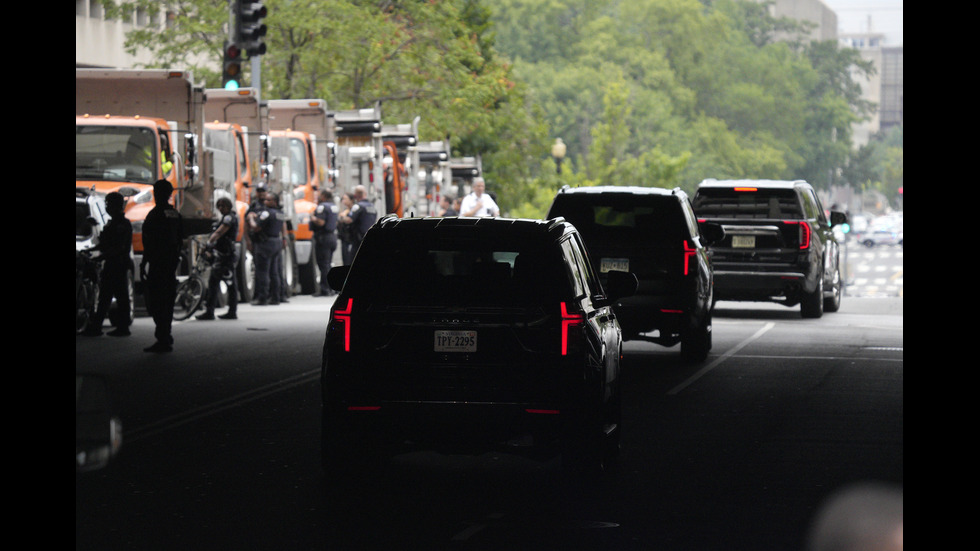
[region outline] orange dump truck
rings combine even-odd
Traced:
[[[263,138],[266,134],[268,121],[267,108],[259,101],[258,92],[253,88],[241,88],[236,90],[208,89],[205,107],[205,152],[211,156],[216,197],[225,196],[234,201],[239,218],[239,230],[235,240],[239,251],[238,277],[241,300],[246,303],[252,299],[255,286],[253,254],[247,245],[245,215],[252,200],[254,188],[262,176],[261,167]]]
[[[333,186],[327,183],[329,172],[330,123],[325,100],[320,99],[298,99],[294,100],[268,100],[269,113],[270,163],[273,168],[269,181],[270,189],[279,195],[281,206],[289,221],[290,245],[283,253],[284,283],[292,290],[311,295],[319,288],[320,275],[316,260],[310,219],[316,207],[319,188],[324,184],[329,190]]]
[[[203,132],[205,94],[203,88],[193,84],[190,74],[184,71],[154,70],[76,69],[76,186],[93,189],[102,194],[116,191],[127,197],[126,215],[133,225],[133,242],[135,261],[138,266],[142,256],[142,223],[154,203],[151,187],[156,180],[167,179],[175,188],[172,201],[185,219],[185,232],[189,235],[209,232],[214,216],[213,189],[207,176],[211,171],[204,157],[198,154],[200,137]]]

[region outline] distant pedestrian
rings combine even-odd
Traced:
[[[473,179],[472,192],[463,198],[460,209],[460,215],[470,217],[496,217],[500,215],[500,211],[494,199],[485,192],[485,180],[481,177],[477,177]]]
[[[238,255],[235,243],[239,227],[237,214],[232,209],[232,201],[227,197],[223,197],[217,200],[216,205],[220,213],[220,217],[206,243],[206,254],[215,254],[208,285],[209,290],[205,312],[195,317],[199,320],[215,320],[214,312],[218,303],[220,285],[222,281],[228,282],[228,308],[227,313],[217,316],[222,319],[237,319],[238,291],[236,268],[238,264]]]
[[[102,326],[114,297],[119,311],[124,313],[119,319],[114,330],[109,332],[109,336],[129,336],[130,314],[131,305],[130,300],[129,272],[132,268],[131,262],[132,242],[132,225],[123,213],[125,199],[119,192],[111,192],[105,197],[106,209],[111,219],[99,235],[99,242],[93,250],[98,251],[103,262],[100,283],[100,289],[98,305],[95,313],[84,333],[89,336],[103,335]]]
[[[284,224],[277,206],[275,194],[270,192],[266,196],[265,206],[252,220],[254,225],[253,238],[255,242],[255,269],[256,295],[253,304],[258,305],[279,304],[280,298],[281,274],[276,266],[276,257],[281,254],[284,236],[283,232]]]
[[[344,218],[345,222],[350,223],[352,232],[350,250],[351,260],[355,257],[360,244],[369,228],[374,224],[377,218],[377,211],[373,203],[367,198],[366,190],[363,185],[357,185],[354,190],[354,196],[355,204],[351,207],[349,212]]]
[[[181,214],[168,202],[174,189],[168,180],[159,180],[153,185],[155,205],[148,213],[143,224],[142,233],[144,252],[140,267],[145,283],[147,308],[154,321],[156,342],[144,350],[148,352],[168,352],[172,350],[173,340],[171,333],[177,282],[176,272],[179,265],[183,243],[183,223]]]
[[[256,238],[253,232],[257,227],[255,220],[260,211],[264,210],[265,206],[267,187],[264,183],[260,182],[256,186],[254,198],[246,211],[244,223],[245,225],[243,236],[246,242],[245,247],[254,254],[254,249]]]
[[[441,210],[439,216],[444,217],[448,217],[457,216],[460,214],[456,208],[456,201],[452,198],[448,196],[443,196],[441,200],[440,205]]]
[[[353,225],[348,220],[351,209],[354,205],[354,199],[352,193],[344,193],[341,197],[341,202],[340,211],[338,214],[338,239],[341,250],[341,256],[343,265],[350,265],[353,259],[351,251],[351,247],[354,240],[353,233]]]
[[[319,296],[331,296],[335,292],[327,285],[327,276],[332,264],[332,260],[338,244],[337,228],[339,209],[333,200],[333,195],[331,191],[326,189],[320,189],[318,196],[319,202],[311,219],[311,223],[313,230],[316,259],[320,273],[319,290]]]

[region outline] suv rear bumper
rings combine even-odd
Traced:
[[[790,298],[794,298],[803,290],[806,276],[803,272],[789,270],[783,271],[723,271],[715,270],[714,275],[714,288],[715,298],[721,300],[765,300],[773,296],[784,296]]]
[[[688,328],[698,316],[698,306],[687,301],[680,301],[678,296],[667,296],[635,295],[618,301],[614,305],[614,310],[625,339],[633,339],[637,334],[659,331],[662,337],[669,340],[671,336],[678,337],[682,331]],[[701,309],[707,309],[708,305]]]
[[[525,403],[405,402],[384,402],[376,409],[350,411],[344,404],[327,404],[324,409],[324,430],[335,435],[351,434],[364,444],[396,454],[416,449],[437,451],[445,453],[481,453],[487,451],[507,451],[514,454],[547,455],[557,450],[557,444],[567,423],[568,413],[553,406]]]

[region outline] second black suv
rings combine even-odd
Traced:
[[[701,182],[693,200],[695,211],[700,218],[722,224],[726,235],[725,239],[711,247],[715,268],[717,300],[771,301],[790,306],[800,304],[802,317],[816,318],[839,309],[844,285],[839,245],[831,227],[846,222],[847,218],[843,212],[831,212],[829,220],[812,186],[804,181],[744,180],[709,180]]]
[[[611,303],[636,289],[636,277],[627,273],[610,274],[604,286],[592,270],[578,232],[568,222],[483,218],[398,218],[391,216],[380,219],[367,233],[351,265],[331,269],[327,282],[340,292],[332,306],[324,344],[322,371],[323,426],[322,459],[327,477],[412,449],[436,450],[451,453],[482,452],[499,449],[524,456],[558,451],[563,469],[574,475],[597,475],[618,449],[621,404],[619,377],[622,336]]]
[[[703,228],[699,227],[686,193],[681,190],[648,187],[606,186],[570,188],[566,186],[558,192],[548,213],[549,218],[560,216],[572,223],[580,232],[592,257],[595,271],[603,278],[612,270],[630,271],[637,276],[639,282],[636,294],[616,301],[614,307],[626,340],[643,339],[667,346],[681,345],[681,353],[686,359],[697,362],[705,360],[712,346],[712,330],[713,274],[707,248],[708,242],[722,238],[721,226],[710,224]]]

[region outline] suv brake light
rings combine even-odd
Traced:
[[[809,248],[811,236],[811,229],[809,225],[806,221],[788,220],[783,222],[788,225],[799,225],[799,246],[800,250]]]
[[[344,352],[350,352],[350,327],[352,306],[353,298],[348,298],[347,306],[345,310],[335,310],[333,316],[335,321],[343,324],[344,328]]]
[[[689,246],[688,240],[684,239],[683,242],[683,272],[684,276],[690,275],[690,262],[692,257],[697,253],[697,249]]]
[[[564,302],[561,302],[561,319],[562,317],[561,354],[564,356],[568,354],[568,348],[570,328],[576,325],[582,324],[584,320],[583,314],[575,312],[568,312],[568,303]]]

